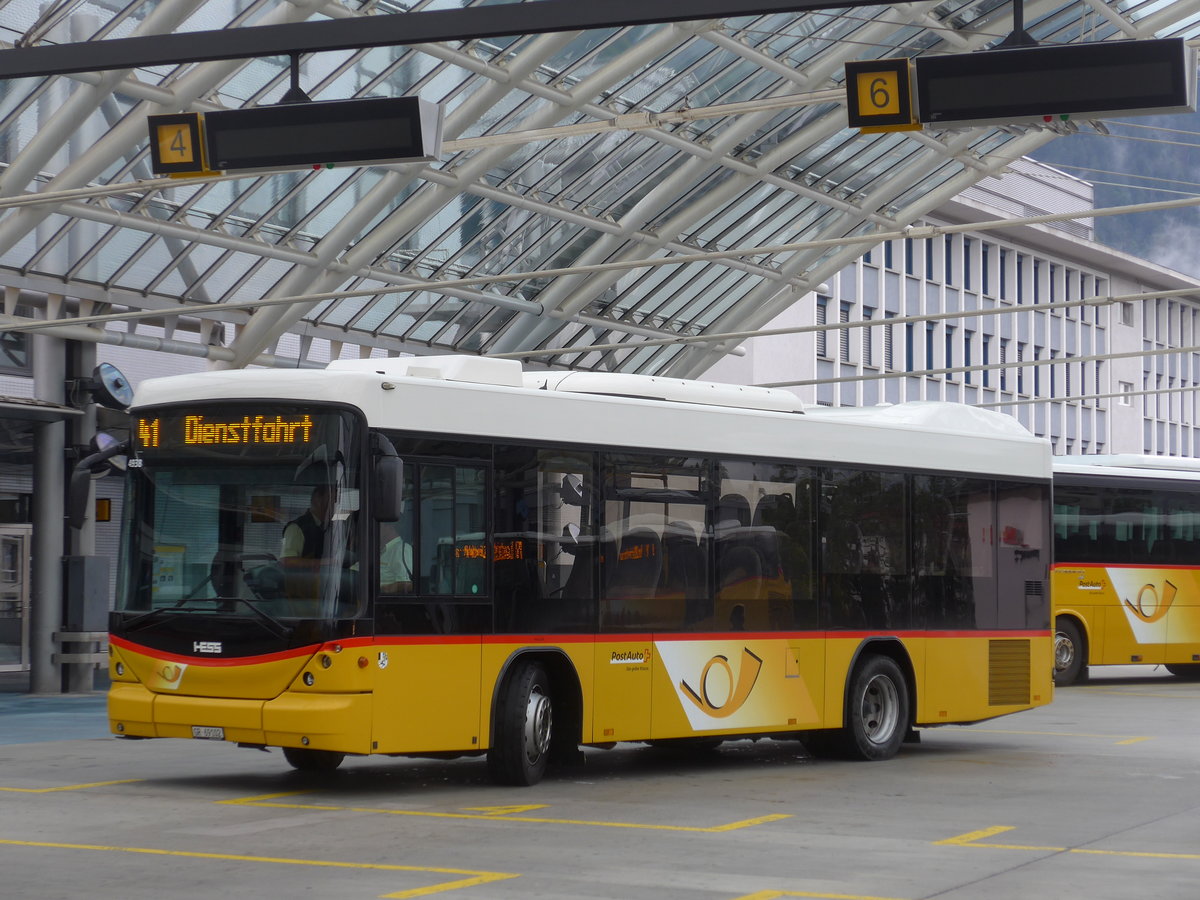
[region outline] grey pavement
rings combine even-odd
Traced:
[[[83,739],[109,736],[105,706],[107,678],[97,677],[96,690],[86,693],[58,694],[29,694],[29,673],[0,673],[0,745]]]

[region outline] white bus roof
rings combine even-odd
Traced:
[[[1056,474],[1068,474],[1132,478],[1176,479],[1190,481],[1200,481],[1200,460],[1189,458],[1138,455],[1134,454],[1114,454],[1110,455],[1062,456],[1053,458],[1053,469]]]
[[[359,407],[371,426],[420,433],[502,440],[526,440],[601,447],[609,446],[934,471],[950,471],[1000,477],[1047,480],[1051,477],[1050,446],[1005,415],[958,404],[927,402],[851,410],[807,409],[787,391],[642,376],[575,372],[525,372],[517,361],[451,356],[336,361],[325,370],[227,370],[147,380],[136,390],[135,407],[217,399],[266,399],[338,402]]]

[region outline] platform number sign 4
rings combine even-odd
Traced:
[[[200,116],[196,112],[148,117],[152,171],[160,175],[202,174],[205,170]]]

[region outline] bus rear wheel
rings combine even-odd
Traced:
[[[522,663],[505,682],[497,706],[494,744],[488,752],[488,764],[493,780],[502,784],[526,786],[538,783],[545,774],[553,741],[553,706],[547,673],[539,663]]]
[[[851,684],[845,724],[840,735],[841,750],[847,758],[872,761],[890,759],[897,753],[909,727],[909,697],[907,683],[897,663],[888,656],[870,655],[855,670]]]
[[[1070,685],[1084,679],[1085,667],[1085,656],[1082,634],[1077,624],[1070,618],[1064,616],[1056,618],[1054,644],[1054,682],[1056,686]]]
[[[306,772],[330,772],[336,770],[345,758],[345,754],[340,752],[305,748],[282,747],[285,759],[295,769]]]

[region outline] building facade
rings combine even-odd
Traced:
[[[1091,185],[1046,166],[1020,159],[1005,176],[986,179],[925,220],[923,226],[952,226],[951,233],[932,233],[920,226],[874,247],[817,292],[808,295],[765,328],[785,333],[745,341],[743,356],[727,356],[704,376],[710,380],[789,387],[810,405],[857,406],[918,400],[944,400],[994,408],[1012,415],[1033,432],[1052,440],[1056,454],[1129,453],[1176,456],[1195,456],[1198,437],[1195,386],[1200,379],[1200,281],[1095,243],[1091,217],[1040,224],[1026,222],[1032,217],[1093,210]]]

